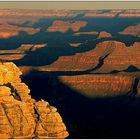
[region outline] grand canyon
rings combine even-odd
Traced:
[[[0,12],[0,98],[0,138],[140,138],[139,130],[140,122],[140,34],[140,10],[126,9],[122,10],[118,9],[106,10],[28,10],[1,9]]]

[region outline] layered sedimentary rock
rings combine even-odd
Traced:
[[[94,17],[100,17],[98,18],[102,17],[111,18],[115,17],[117,13],[103,13],[91,12],[87,12],[86,14],[85,12],[85,17],[91,18]]]
[[[70,29],[75,32],[79,31],[79,30],[87,25],[87,22],[85,21],[65,21],[57,20],[53,22],[52,26],[51,26],[47,28],[47,32],[57,32],[58,31],[64,33]]]
[[[107,38],[111,38],[112,36],[110,33],[103,31],[101,32],[100,32],[97,38],[98,39]]]
[[[26,52],[28,51],[32,51],[33,52],[38,50],[39,49],[43,48],[47,46],[47,44],[22,44],[20,47],[14,50],[0,50],[0,59],[5,60],[9,60],[7,61],[12,60],[10,61],[14,60],[18,60],[22,59],[26,56]]]
[[[129,26],[125,28],[122,32],[119,32],[119,34],[126,35],[131,35],[136,37],[140,37],[140,24],[139,24],[135,26]]]
[[[17,49],[17,50],[24,51],[36,51],[36,50],[47,46],[47,44],[23,44],[18,48]]]
[[[41,66],[37,68],[38,70],[45,71],[87,71],[96,73],[109,73],[115,70],[120,71],[122,71],[128,69],[128,67],[132,65],[139,69],[140,69],[140,56],[139,58],[140,52],[140,44],[139,42],[135,42],[132,46],[126,47],[126,45],[124,43],[115,41],[105,41],[96,45],[96,48],[91,49],[91,50],[79,53],[69,56],[60,56],[56,61],[51,64],[45,66]]]
[[[90,50],[84,52],[73,54],[75,55],[67,56],[60,56],[57,61],[56,61],[49,65],[38,67],[38,70],[47,71],[82,71],[91,70],[95,68],[99,63],[99,60],[105,57],[111,53],[113,52],[114,48],[111,41],[107,44],[109,45],[104,46],[100,44],[96,46],[97,47]]]
[[[19,27],[15,25],[0,25],[0,38],[9,38],[15,36],[16,36],[21,32],[26,32],[31,35],[32,35],[40,31],[40,29],[37,29],[29,27]]]
[[[0,16],[4,16],[6,17],[10,16],[25,17],[31,17],[29,18],[34,17],[67,17],[65,16],[71,17],[76,16],[76,13],[74,11],[68,10],[39,10],[27,9],[21,10],[23,9],[13,10],[15,9],[10,10],[12,9],[6,10],[2,10],[1,8],[0,12]]]
[[[17,67],[12,63],[8,62],[4,62],[6,63],[0,63],[0,119],[0,138],[64,138],[68,136],[68,132],[66,131],[66,127],[62,120],[61,116],[60,116],[55,107],[49,105],[49,103],[43,100],[37,102],[29,96],[30,91],[28,87],[25,83],[22,83],[20,77],[21,73]]]
[[[140,17],[140,13],[123,13],[119,15],[119,17],[126,18],[139,18]]]
[[[112,53],[105,59],[103,65],[96,71],[101,72],[111,72],[115,70],[121,71],[125,70],[131,65],[135,66],[136,68],[140,69],[140,56],[139,58],[140,54],[140,43],[138,42],[134,43],[132,46],[126,47],[127,46],[123,43],[114,41],[113,43],[112,41],[112,47],[114,47],[114,49]],[[98,47],[105,47],[109,45],[110,43],[110,41],[106,41],[104,42],[99,44]]]
[[[90,31],[92,32],[78,32],[74,33],[74,36],[87,35],[98,35],[98,32],[94,31]]]
[[[140,10],[138,9],[128,9],[130,10],[125,10],[125,11],[120,13],[119,16],[119,17],[126,18],[135,18],[133,17],[137,18],[140,17]]]
[[[100,57],[101,57],[109,53],[108,50],[108,48],[110,52],[110,46],[105,47],[107,48],[104,47],[100,48],[98,47],[94,49],[84,52],[73,54],[75,55],[67,56],[62,56],[58,58],[58,60],[49,65],[39,67],[38,70],[47,71],[83,71],[94,68],[99,62]]]
[[[73,47],[77,47],[81,45],[81,43],[70,43],[69,45]]]
[[[21,53],[22,54],[16,53],[18,54],[14,53],[16,54],[9,54],[11,53],[8,54],[6,53],[1,55],[0,53],[0,59],[10,61],[23,59],[26,55],[27,54]]]
[[[135,78],[127,76],[119,75],[103,75],[105,74],[97,75],[91,74],[87,74],[85,75],[81,75],[65,76],[61,76],[60,75],[59,80],[73,90],[74,90],[79,93],[87,97],[107,97],[105,98],[110,97],[117,96],[128,95],[131,93],[133,93],[133,87],[135,79]]]

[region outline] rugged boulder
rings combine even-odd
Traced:
[[[28,87],[25,83],[22,83],[20,77],[18,77],[22,74],[19,70],[14,64],[9,62],[4,62],[6,63],[0,63],[0,119],[0,138],[64,138],[68,136],[68,132],[66,131],[66,127],[62,120],[61,116],[60,115],[55,107],[49,105],[49,103],[44,101],[45,100],[38,101],[38,102],[31,98],[30,94],[29,96],[30,91]]]

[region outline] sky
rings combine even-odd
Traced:
[[[74,2],[70,1],[68,2],[64,1],[58,2],[40,2],[39,1],[37,2],[29,1],[31,2],[24,1],[18,2],[20,1],[14,1],[12,2],[8,1],[6,2],[0,1],[0,9],[56,9],[61,10],[59,9],[64,9],[69,10],[67,9],[74,10],[88,10],[105,9],[140,9],[140,1],[138,2],[134,1],[120,2],[111,2],[107,1],[107,2],[102,1],[98,2],[97,1],[91,2],[87,2],[83,1],[79,2]]]

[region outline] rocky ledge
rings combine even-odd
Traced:
[[[30,91],[27,85],[21,81],[20,76],[22,74],[18,68],[17,69],[16,65],[10,62],[6,62],[2,63],[1,61],[0,66],[0,138],[64,138],[68,136],[68,132],[66,131],[66,127],[62,120],[61,116],[60,115],[55,107],[49,105],[49,103],[43,100],[39,101],[38,102],[31,98],[30,94],[29,96]]]

